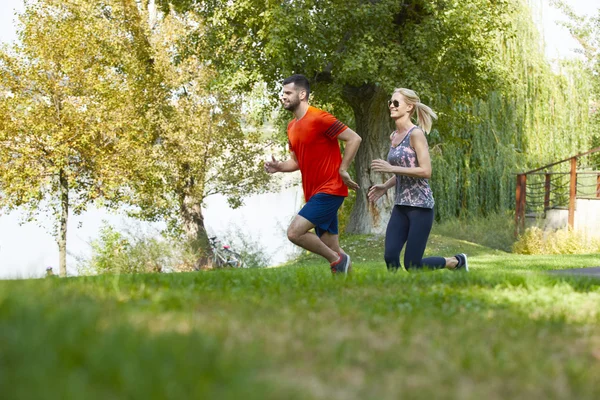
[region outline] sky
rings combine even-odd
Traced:
[[[579,45],[570,35],[567,29],[556,23],[558,21],[566,21],[567,19],[560,11],[550,5],[550,0],[532,0],[530,3],[540,4],[538,15],[541,13],[541,24],[540,28],[544,36],[546,56],[551,60],[555,59],[559,57],[563,58],[577,56],[573,49],[580,49]],[[576,14],[589,16],[597,14],[600,7],[600,0],[565,0],[566,4],[570,5]]]
[[[206,226],[209,233],[225,238],[235,236],[235,231],[242,231],[247,238],[258,243],[272,258],[272,264],[281,263],[295,251],[295,247],[288,242],[285,233],[288,224],[301,205],[301,188],[297,186],[276,192],[249,197],[245,206],[236,210],[230,209],[222,196],[213,196],[208,198],[204,209]],[[52,224],[50,219],[40,218],[41,223],[23,223],[23,214],[17,211],[9,214],[0,215],[0,279],[42,277],[48,265],[58,272],[58,247],[51,233]],[[81,215],[70,217],[68,228],[68,261],[70,275],[75,273],[76,257],[89,257],[91,251],[90,242],[96,238],[100,229],[105,222],[124,230],[141,230],[148,233],[161,228],[160,224],[143,224],[122,215],[92,208]],[[536,7],[536,19],[544,36],[546,56],[550,59],[574,57],[579,46],[570,36],[567,30],[555,22],[566,19],[560,12],[549,5],[549,0],[530,0]],[[0,0],[0,42],[9,43],[16,40],[15,11],[23,11],[23,0]],[[600,8],[600,0],[565,0],[578,14],[591,15]],[[296,174],[292,179],[300,179]]]

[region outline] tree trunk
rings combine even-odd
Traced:
[[[61,277],[66,277],[67,273],[66,268],[66,256],[67,234],[67,228],[69,205],[69,187],[68,180],[64,171],[61,169],[59,173],[60,197],[60,211],[61,209],[60,220],[59,235],[57,240],[59,249],[59,273]]]
[[[393,193],[391,190],[374,204],[368,201],[367,194],[369,189],[372,185],[382,183],[388,180],[392,175],[371,172],[370,166],[373,159],[386,159],[389,148],[389,136],[395,127],[390,117],[387,102],[390,95],[377,85],[370,84],[359,87],[345,87],[343,92],[344,98],[352,108],[354,112],[357,132],[363,140],[355,158],[355,169],[357,181],[360,187],[356,194],[356,201],[347,226],[346,231],[352,233],[365,233],[384,234],[393,204]]]
[[[193,269],[198,270],[204,268],[208,265],[211,254],[208,237],[204,224],[204,220],[201,207],[201,202],[196,199],[192,196],[188,194],[183,194],[181,204],[181,214],[183,222],[183,227],[185,235],[189,242],[194,253],[198,256]]]

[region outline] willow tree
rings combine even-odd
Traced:
[[[128,124],[127,113],[126,84],[120,71],[128,60],[125,42],[113,39],[118,36],[119,28],[105,23],[104,9],[93,6],[86,1],[43,0],[27,2],[24,13],[20,17],[21,25],[18,44],[0,51],[0,207],[9,208],[24,207],[31,218],[47,205],[55,217],[61,277],[66,275],[66,254],[67,224],[70,211],[81,212],[92,202],[115,198],[122,183],[121,176],[115,168],[117,155],[120,150],[119,137]]]
[[[458,101],[452,97],[441,95],[435,101],[436,108],[445,111],[436,126],[439,130],[430,136],[430,144],[435,153],[432,158],[434,175],[431,182],[434,192],[438,194],[437,215],[443,218],[450,216],[480,216],[514,209],[515,174],[524,170],[540,167],[590,148],[591,138],[589,104],[591,93],[591,82],[578,62],[561,62],[555,72],[544,55],[543,40],[532,19],[532,11],[523,4],[508,16],[513,30],[499,34],[494,44],[496,64],[505,71],[504,85],[479,96]]]
[[[595,14],[588,16],[579,15],[563,1],[558,0],[554,0],[550,2],[561,10],[568,18],[563,24],[569,31],[572,36],[580,45],[580,53],[583,57],[582,64],[579,73],[584,75],[591,83],[593,90],[593,97],[591,100],[591,114],[595,136],[594,139],[594,147],[600,146],[600,5],[596,10]]]
[[[434,103],[441,93],[453,101],[459,101],[484,94],[503,83],[506,71],[496,63],[495,45],[500,34],[511,31],[510,16],[517,7],[513,1],[465,0],[460,2],[445,0],[383,0],[375,1],[359,0],[337,1],[325,0],[285,1],[239,0],[234,1],[162,0],[163,7],[199,15],[209,24],[208,29],[190,34],[188,51],[209,59],[228,85],[240,87],[261,79],[270,83],[274,92],[282,78],[293,73],[303,73],[310,79],[314,89],[315,101],[329,104],[340,109],[349,108],[354,116],[355,130],[362,136],[363,141],[355,160],[356,179],[360,186],[347,230],[354,232],[382,232],[387,220],[380,215],[389,213],[390,199],[383,198],[376,206],[370,208],[366,195],[368,188],[385,178],[369,170],[371,159],[385,157],[388,137],[392,129],[386,101],[394,87],[401,86],[414,88],[426,103]]]

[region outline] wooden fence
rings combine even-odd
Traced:
[[[549,209],[568,209],[568,227],[574,228],[576,199],[600,199],[600,147],[574,156],[527,172],[517,174],[515,218],[515,235],[524,230],[526,217],[534,217],[543,218]]]

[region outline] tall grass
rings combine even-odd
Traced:
[[[477,217],[449,218],[435,223],[432,232],[439,235],[460,239],[475,243],[491,248],[510,252],[515,241],[514,232],[514,218],[511,212],[505,212],[503,213],[493,213],[485,217]]]

